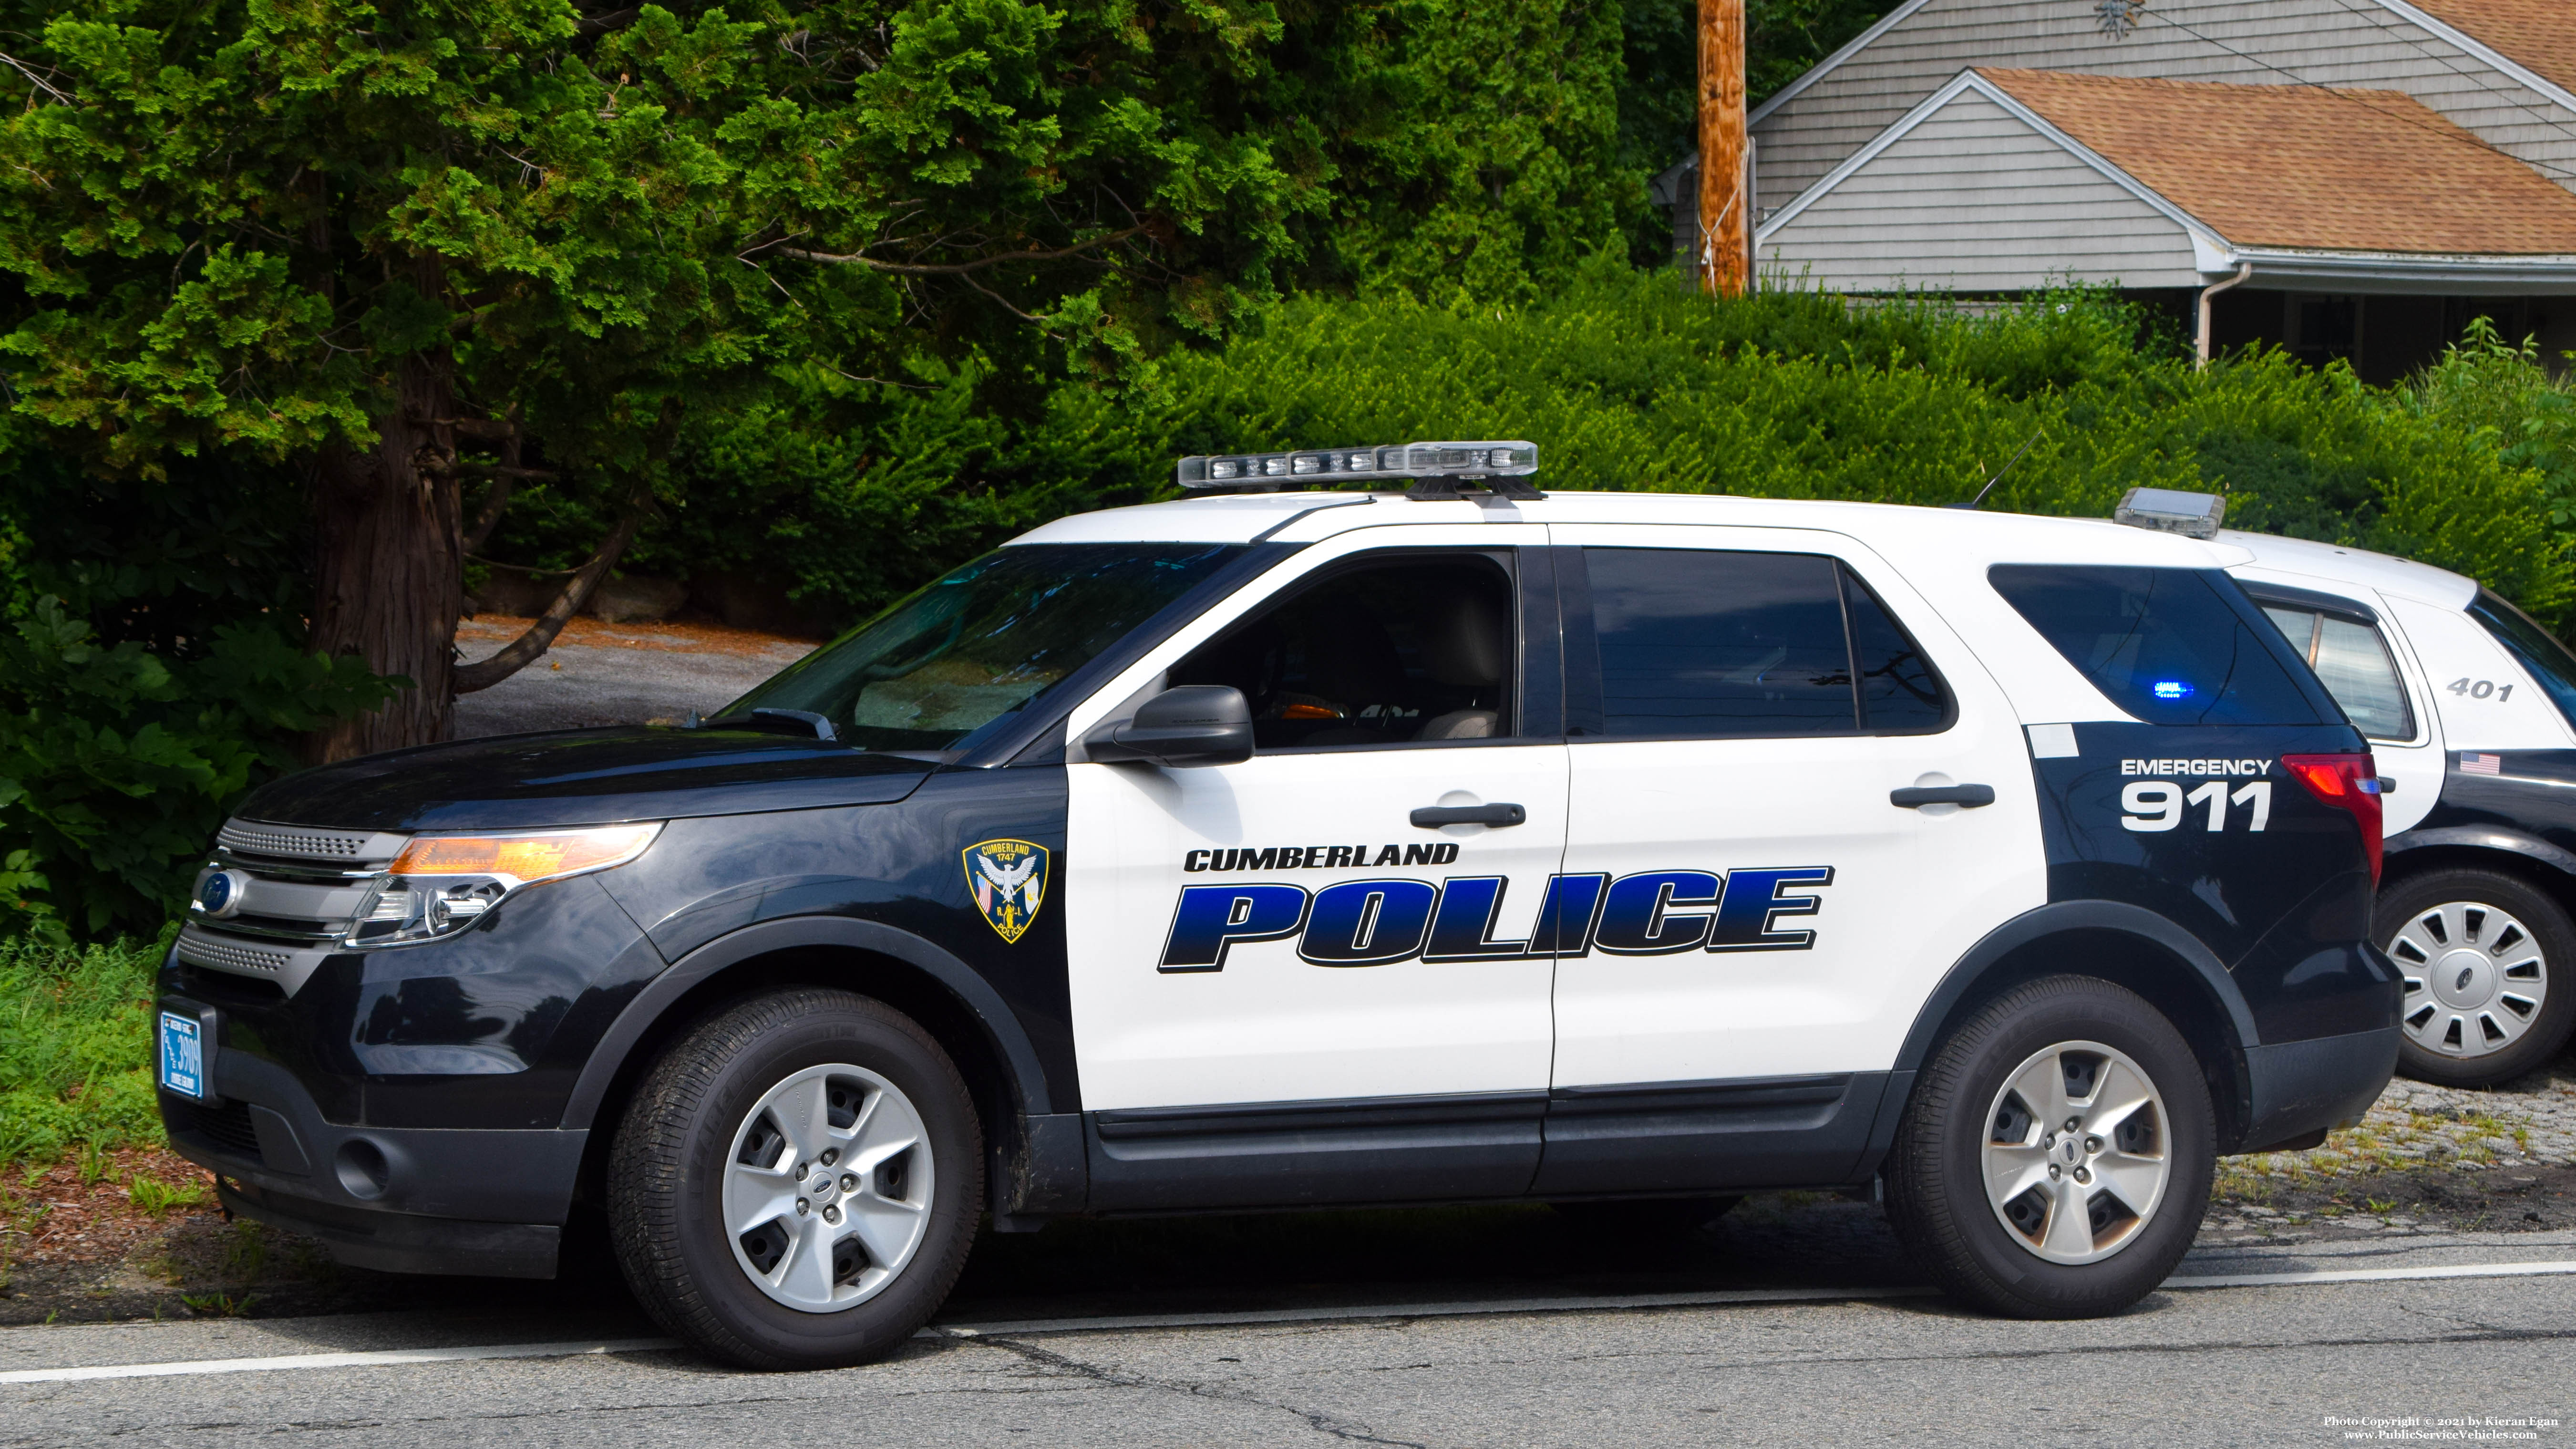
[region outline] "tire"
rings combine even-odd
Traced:
[[[2542,1066],[2566,1045],[2576,1018],[2576,929],[2562,905],[2520,878],[2491,870],[2453,867],[2408,877],[2387,887],[2376,904],[2374,934],[2406,979],[2398,1067],[2406,1075],[2447,1086],[2486,1087],[2510,1080]]]
[[[2215,1170],[2215,1132],[2210,1096],[2200,1064],[2179,1032],[2143,998],[2091,977],[2054,976],[2018,987],[1988,1005],[1941,1043],[1909,1096],[1886,1167],[1887,1209],[1899,1239],[1947,1293],[1978,1307],[2016,1318],[2061,1319],[2109,1316],[2136,1304],[2166,1278],[2198,1233]],[[2027,1187],[1997,1202],[1986,1187],[1989,1153]],[[2146,1103],[2128,1114],[2113,1110],[2125,1100]],[[2005,1148],[1996,1137],[2016,1138],[2025,1146]]]
[[[612,1243],[629,1288],[662,1327],[723,1361],[762,1370],[841,1367],[891,1352],[927,1321],[953,1287],[973,1240],[983,1197],[981,1131],[968,1090],[947,1055],[919,1025],[880,1002],[843,991],[791,988],[746,999],[694,1027],[662,1051],[620,1119],[606,1177]],[[737,1237],[724,1226],[772,1205],[778,1213]]]

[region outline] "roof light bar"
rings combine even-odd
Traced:
[[[2174,533],[2198,539],[2214,538],[2224,517],[2226,501],[2223,496],[2198,492],[2139,487],[2128,489],[2114,510],[2113,521],[2131,526]]]
[[[1337,482],[1353,478],[1398,480],[1440,478],[1521,477],[1537,472],[1536,445],[1526,441],[1430,441],[1394,445],[1360,446],[1254,454],[1196,455],[1179,460],[1176,480],[1183,489],[1195,491],[1258,489]]]

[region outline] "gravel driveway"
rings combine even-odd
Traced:
[[[708,625],[608,625],[576,618],[546,655],[492,688],[459,698],[455,712],[455,738],[680,720],[692,710],[709,715],[815,648],[813,643]],[[459,625],[458,643],[469,658],[484,657],[516,637],[529,621],[479,615]]]

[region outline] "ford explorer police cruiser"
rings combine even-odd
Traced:
[[[2382,788],[2387,869],[2379,897],[2377,940],[2404,977],[2400,1070],[2450,1085],[2488,1086],[2521,1076],[2553,1058],[2576,1032],[2576,996],[2561,975],[2576,967],[2576,794],[2576,657],[2535,621],[2471,579],[2422,564],[2332,545],[2229,531],[2215,537],[2251,556],[2230,570],[2312,667],[2371,745]]]
[[[2226,570],[2244,550],[2110,523],[1731,498],[1539,493],[1528,444],[1475,442],[1188,459],[1184,484],[1395,484],[1384,491],[1238,493],[1060,519],[954,571],[694,728],[599,729],[416,748],[311,771],[262,788],[223,829],[159,988],[164,1120],[233,1211],[318,1237],[346,1262],[405,1271],[549,1276],[573,1204],[600,1205],[633,1291],[675,1333],[746,1366],[841,1365],[887,1351],[926,1320],[956,1279],[982,1213],[1014,1231],[1060,1216],[1535,1199],[1571,1205],[1883,1183],[1902,1238],[1953,1294],[2007,1315],[2114,1313],[2159,1284],[2195,1234],[2217,1155],[2313,1140],[2375,1099],[2397,1053],[2398,975],[2367,938],[2381,807],[2366,741]]]

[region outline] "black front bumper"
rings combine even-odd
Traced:
[[[245,1180],[218,1179],[218,1200],[233,1213],[319,1240],[336,1262],[386,1272],[550,1279],[557,1273],[561,1231],[558,1225],[496,1223],[377,1210],[355,1210],[307,1197],[294,1197]]]
[[[331,1123],[288,1069],[245,1052],[217,1050],[207,1067],[216,1100],[205,1103],[163,1092],[159,1104],[174,1151],[217,1174],[221,1201],[234,1212],[321,1240],[337,1261],[383,1271],[547,1278],[555,1274],[559,1240],[588,1133],[582,1130],[393,1128]],[[166,998],[165,1007],[198,1008]]]

